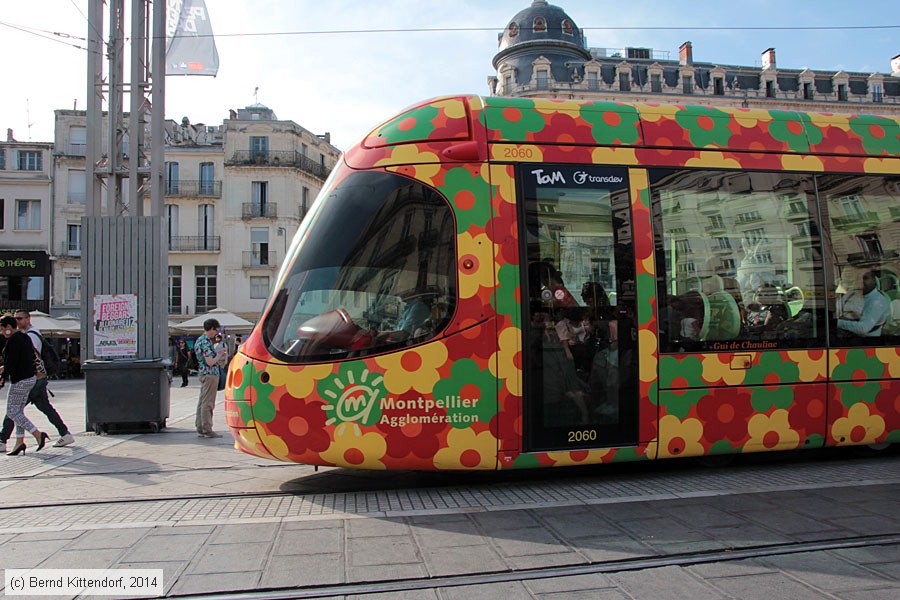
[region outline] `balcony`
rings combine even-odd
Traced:
[[[296,168],[322,180],[326,179],[331,170],[328,168],[296,151],[273,151],[265,152],[235,151],[231,158],[225,160],[225,166],[260,166]]]
[[[264,218],[273,219],[277,218],[277,203],[270,203],[250,202],[242,204],[242,218],[246,220],[256,218]]]
[[[178,180],[178,181],[165,181],[165,196],[200,197],[213,197],[220,198],[222,195],[222,180]]]
[[[220,252],[221,248],[221,236],[171,236],[169,239],[169,251],[174,252]]]
[[[276,252],[270,251],[243,251],[243,268],[254,268],[275,269],[277,266],[277,257]]]
[[[834,227],[841,230],[865,229],[875,227],[881,223],[878,213],[870,211],[851,215],[841,216],[835,216],[831,219]]]

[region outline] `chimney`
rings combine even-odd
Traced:
[[[896,77],[900,77],[900,53],[892,58],[891,63],[891,72],[892,76]]]
[[[769,48],[762,53],[761,63],[763,71],[764,70],[770,69],[775,70],[776,68],[776,57],[774,48]]]
[[[8,127],[7,132],[7,142],[13,142],[17,141],[14,138],[13,133],[13,129]]]
[[[231,109],[229,109],[229,119],[232,120],[236,120],[237,118],[237,113],[235,110]]]
[[[691,65],[693,64],[692,49],[692,44],[689,40],[681,45],[679,50],[680,62],[681,66]]]

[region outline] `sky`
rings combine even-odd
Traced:
[[[494,74],[492,60],[497,51],[497,36],[516,13],[532,4],[525,0],[206,0],[220,58],[218,77],[166,77],[166,117],[180,122],[185,115],[194,124],[220,125],[232,110],[258,102],[271,108],[280,119],[291,120],[316,134],[330,132],[333,145],[345,150],[375,126],[411,104],[435,96],[460,93],[489,94],[487,78]],[[680,44],[692,41],[694,61],[730,65],[759,65],[761,52],[772,46],[776,49],[778,67],[889,73],[891,58],[900,53],[900,29],[801,30],[797,27],[900,26],[896,0],[742,0],[740,4],[726,0],[658,1],[561,0],[553,3],[561,7],[584,32],[589,46],[609,48],[648,47],[677,59]],[[71,45],[86,47],[88,0],[0,0],[0,82],[0,134],[9,127],[18,141],[53,142],[53,110],[86,108],[86,51]],[[440,28],[466,31],[401,31]],[[773,31],[748,28],[779,27]],[[391,30],[378,34],[363,30]]]

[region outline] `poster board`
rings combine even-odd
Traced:
[[[119,294],[117,295],[95,295],[93,299],[93,323],[94,357],[99,358],[116,358],[135,357],[137,353],[137,296],[133,294]]]

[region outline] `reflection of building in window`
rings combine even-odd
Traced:
[[[761,221],[762,217],[759,211],[754,210],[749,212],[743,213],[737,215],[737,220],[739,224],[743,224]]]
[[[857,238],[861,249],[866,258],[879,258],[883,257],[883,250],[881,242],[877,233],[868,233],[857,236]]]
[[[858,195],[850,195],[839,198],[845,215],[849,217],[855,217],[853,216],[862,217],[865,213],[861,200]]]
[[[746,231],[744,236],[747,241],[752,244],[756,244],[758,242],[763,242],[768,243],[769,241],[765,233],[765,228],[754,228]]]
[[[732,245],[729,237],[716,237],[715,239],[720,249],[732,249]]]

